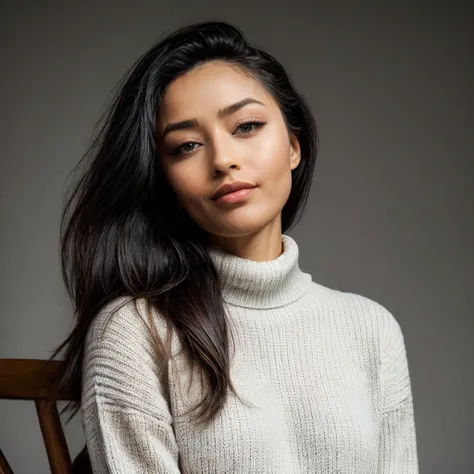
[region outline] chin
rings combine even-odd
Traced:
[[[215,219],[211,222],[206,223],[209,225],[202,226],[206,232],[220,237],[233,238],[241,237],[257,233],[266,227],[270,226],[281,214],[281,209],[273,209],[262,212],[254,209],[250,212],[242,213],[232,213],[232,215],[223,216],[219,219]]]

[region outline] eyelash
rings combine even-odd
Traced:
[[[244,121],[237,125],[236,129],[245,125],[253,125],[255,126],[257,130],[261,128],[268,123],[265,121],[260,120],[256,119],[249,119],[251,120]],[[181,153],[180,150],[185,146],[191,144],[196,144],[197,142],[188,141],[180,145],[173,150],[172,150],[170,154],[179,156],[180,155],[184,155],[188,153],[190,153],[195,150],[194,149],[187,152]],[[243,132],[244,134],[248,134],[252,132]]]

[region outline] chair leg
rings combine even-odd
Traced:
[[[3,453],[0,448],[0,474],[13,474],[13,472],[5,457]]]
[[[72,465],[69,452],[64,435],[59,415],[55,401],[46,399],[38,399],[35,402],[37,412],[52,474],[70,474],[72,471]]]

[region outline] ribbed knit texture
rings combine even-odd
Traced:
[[[404,340],[399,324],[387,309],[366,297],[330,289],[312,281],[311,275],[300,271],[298,245],[289,235],[282,235],[284,252],[272,262],[255,262],[237,257],[212,247],[209,252],[219,274],[230,327],[234,335],[235,349],[231,359],[231,379],[244,404],[231,394],[222,411],[210,425],[199,429],[183,413],[200,399],[201,388],[196,377],[192,379],[177,336],[172,339],[172,360],[167,364],[157,359],[147,325],[144,301],[139,299],[136,305],[120,298],[107,305],[94,320],[86,341],[83,365],[82,414],[88,448],[95,473],[134,474],[168,473],[222,474],[378,473],[409,474],[418,473],[417,451],[412,393]],[[153,315],[160,336],[165,339],[166,327],[163,318],[154,311]]]

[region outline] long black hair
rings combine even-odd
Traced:
[[[61,221],[61,261],[63,278],[73,305],[75,325],[69,336],[58,348],[53,357],[63,351],[64,369],[60,386],[80,399],[81,385],[81,368],[86,334],[97,313],[108,303],[117,297],[128,296],[132,300],[143,298],[163,315],[181,342],[190,361],[197,365],[208,386],[208,392],[196,408],[196,422],[208,422],[216,415],[225,402],[228,389],[233,389],[229,374],[229,338],[224,307],[217,274],[208,253],[206,233],[181,208],[159,165],[156,119],[162,97],[173,80],[202,63],[218,60],[239,66],[260,82],[276,101],[281,110],[288,132],[296,134],[300,144],[301,158],[299,166],[292,171],[292,187],[290,195],[282,211],[282,233],[286,232],[298,221],[307,200],[312,180],[318,145],[315,121],[305,99],[298,93],[284,68],[273,56],[250,44],[240,30],[227,22],[209,21],[196,23],[177,30],[163,38],[139,59],[123,79],[88,151],[79,164],[86,167],[68,198]],[[67,406],[74,416],[81,404],[76,402]],[[153,334],[158,354],[162,354],[162,346]]]

